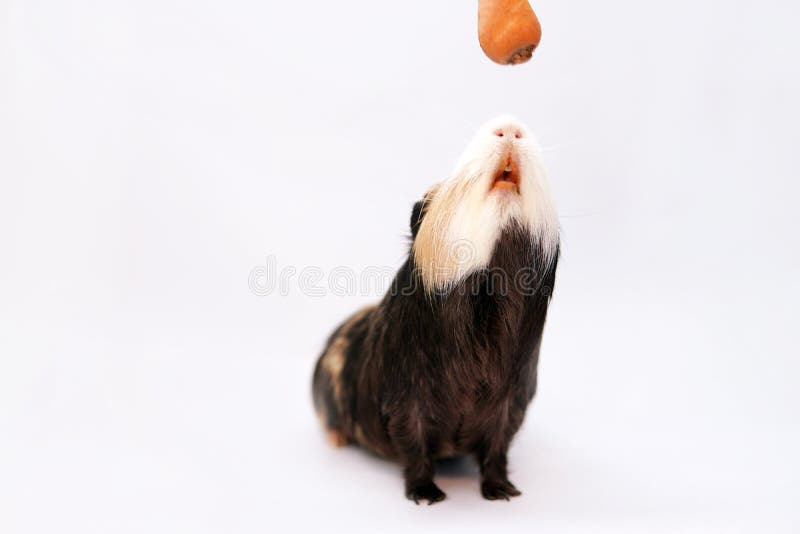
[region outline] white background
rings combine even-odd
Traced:
[[[798,297],[800,67],[796,1],[672,0],[540,0],[534,4],[544,27],[543,43],[529,64],[506,69],[488,62],[477,46],[475,1],[306,0],[302,2],[92,1],[0,0],[0,530],[4,533],[115,533],[410,532],[797,532],[800,526]],[[404,499],[399,468],[353,449],[328,448],[311,409],[309,383],[313,362],[328,333],[343,316],[380,296],[377,290],[314,298],[291,283],[287,295],[256,296],[247,288],[250,271],[274,257],[278,268],[399,266],[405,254],[409,208],[431,184],[444,177],[476,127],[502,111],[528,122],[542,143],[561,215],[564,249],[540,367],[540,392],[510,453],[512,479],[525,494],[511,503],[482,501],[474,468],[468,463],[444,466],[438,481],[449,499],[433,507],[417,507]]]

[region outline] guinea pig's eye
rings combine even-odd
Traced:
[[[504,132],[501,130],[497,130],[494,132],[497,137],[504,137]]]

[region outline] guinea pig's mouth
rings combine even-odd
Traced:
[[[519,192],[519,187],[520,179],[518,166],[513,157],[510,155],[503,159],[495,172],[491,188],[493,190],[497,189],[506,191]]]

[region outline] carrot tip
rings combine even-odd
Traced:
[[[531,59],[533,53],[537,45],[531,45],[518,49],[514,54],[510,56],[507,62],[510,65],[514,65],[523,63]]]

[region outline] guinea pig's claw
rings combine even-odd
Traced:
[[[498,500],[502,499],[509,501],[511,497],[515,497],[521,495],[521,493],[509,480],[484,480],[481,485],[481,492],[484,498],[488,500]]]
[[[406,493],[407,497],[418,505],[419,505],[421,501],[428,500],[428,506],[446,499],[446,495],[433,481],[425,483],[419,484],[409,488]]]

